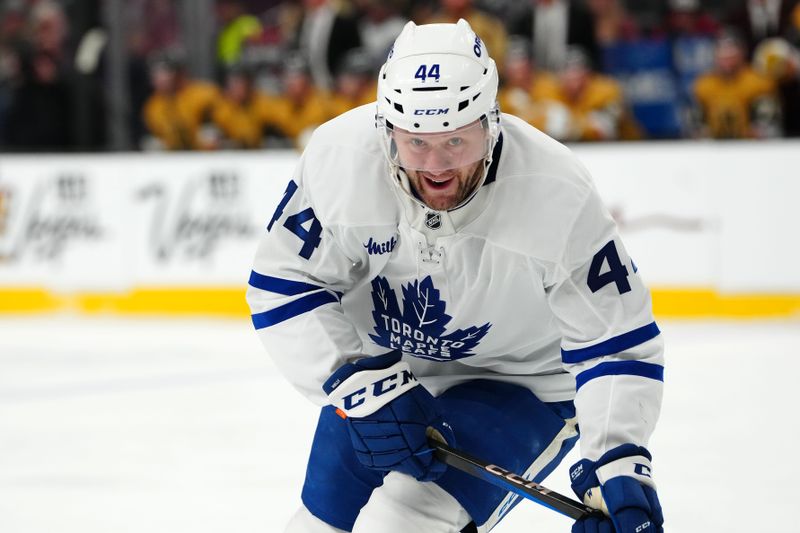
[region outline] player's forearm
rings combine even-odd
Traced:
[[[570,371],[576,376],[577,388],[575,402],[581,434],[580,444],[583,458],[595,460],[608,451],[623,444],[632,444],[646,447],[656,424],[660,411],[663,386],[663,342],[660,335],[622,352],[571,366]]]
[[[306,292],[291,296],[282,296],[252,285],[247,290],[247,301],[251,308],[253,323],[259,338],[271,358],[290,383],[310,400],[320,405],[326,405],[328,401],[321,387],[330,374],[349,359],[360,354],[362,350],[359,338],[352,325],[343,315],[337,294],[330,290],[309,288]]]

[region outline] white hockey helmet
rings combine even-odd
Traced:
[[[493,148],[499,134],[499,112],[497,106],[498,75],[495,63],[489,56],[485,45],[465,20],[461,19],[455,24],[430,24],[417,26],[414,22],[408,22],[396,40],[386,62],[380,69],[377,92],[377,126],[381,135],[385,152],[392,167],[410,170],[440,170],[446,167],[455,168],[483,160],[490,162]],[[442,138],[442,148],[448,152],[441,157],[400,161],[396,143],[398,134],[433,141],[425,145],[436,146],[437,135]],[[455,146],[451,134],[457,130],[468,141]],[[432,164],[441,168],[426,167],[433,158],[438,162]]]

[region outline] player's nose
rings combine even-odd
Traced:
[[[452,158],[445,150],[437,148],[430,151],[427,155],[425,163],[426,170],[433,175],[439,175],[453,168],[453,163]]]
[[[447,168],[431,168],[426,171],[426,173],[433,177],[437,177],[449,171],[449,169]]]

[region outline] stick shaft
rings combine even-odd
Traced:
[[[484,480],[498,487],[508,490],[560,513],[573,519],[583,518],[597,511],[573,499],[548,489],[532,481],[526,480],[520,476],[503,468],[474,457],[434,439],[429,439],[429,444],[435,451],[437,459],[453,467],[473,476]]]

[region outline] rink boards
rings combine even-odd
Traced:
[[[258,239],[281,197],[299,156],[294,151],[257,153],[0,156],[0,313],[38,312],[69,309],[87,313],[153,313],[245,316],[244,290]],[[667,317],[776,317],[800,315],[800,208],[800,142],[630,143],[574,146],[575,151],[593,174],[599,190],[618,223],[621,234],[641,274],[652,289],[656,315]]]

